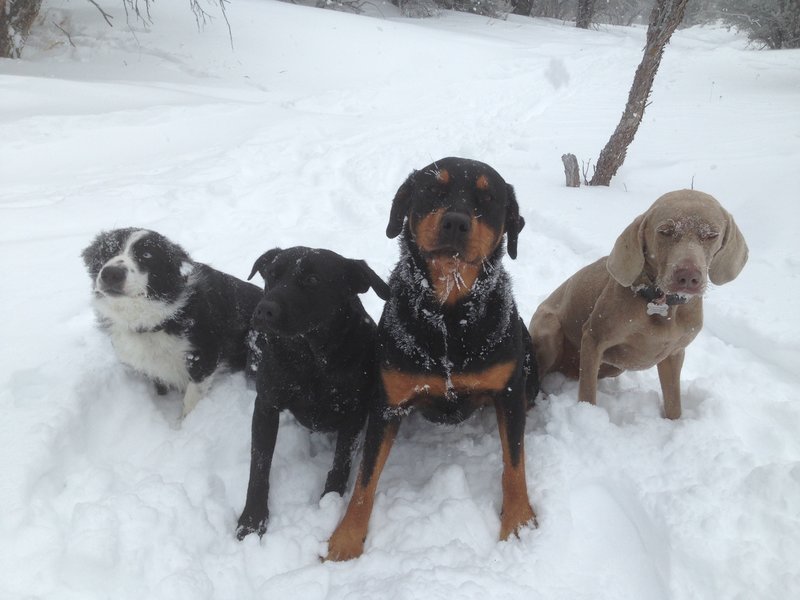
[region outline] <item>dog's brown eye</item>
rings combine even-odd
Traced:
[[[701,233],[700,238],[703,240],[711,240],[715,239],[719,236],[719,232],[713,231],[707,231]]]
[[[675,231],[673,228],[669,227],[658,228],[657,231],[658,233],[664,236],[670,237],[674,235]]]

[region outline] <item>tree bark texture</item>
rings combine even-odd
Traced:
[[[512,0],[511,4],[513,8],[513,14],[524,16],[530,16],[533,6],[533,0]]]
[[[624,162],[628,146],[632,142],[641,122],[654,79],[662,58],[665,47],[673,33],[683,18],[688,0],[656,0],[650,16],[643,58],[636,71],[625,108],[618,126],[601,152],[590,185],[609,185],[610,181]]]
[[[29,32],[31,26],[38,15],[42,0],[0,0],[0,58],[19,58],[21,51]]]
[[[576,26],[579,28],[588,29],[592,21],[595,9],[595,4],[596,0],[578,0],[576,20]]]

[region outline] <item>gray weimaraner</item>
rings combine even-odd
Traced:
[[[554,291],[537,309],[530,324],[540,375],[556,371],[579,380],[579,400],[596,403],[597,377],[614,377],[626,370],[641,370],[657,366],[663,395],[665,416],[673,420],[681,417],[680,376],[686,346],[695,338],[703,325],[702,297],[709,279],[713,284],[722,285],[734,279],[746,263],[749,249],[731,215],[711,195],[691,190],[680,190],[666,193],[622,232],[609,255],[581,269]]]

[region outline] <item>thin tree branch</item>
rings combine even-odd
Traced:
[[[53,20],[52,22],[54,26],[65,34],[71,46],[74,48],[76,47],[72,40],[72,39],[69,33],[62,27],[57,23]]]
[[[95,6],[105,20],[109,26],[114,27],[110,19],[113,19],[113,16],[106,12],[99,6],[95,0],[86,0],[90,3]],[[70,42],[71,44],[71,39]]]
[[[234,50],[234,46],[231,26],[226,11],[225,4],[229,2],[229,0],[219,0],[219,5],[222,13],[225,20],[229,35],[229,39],[232,51]]]

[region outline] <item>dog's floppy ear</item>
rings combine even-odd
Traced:
[[[607,260],[607,270],[618,283],[625,287],[630,287],[643,271],[645,262],[644,251],[644,231],[643,226],[646,214],[641,214],[619,235]]]
[[[273,248],[260,256],[254,263],[251,272],[247,279],[249,282],[257,272],[266,280],[265,273],[266,268],[282,250],[281,248]]]
[[[388,238],[396,238],[402,231],[405,218],[410,208],[411,192],[416,182],[415,178],[417,171],[414,170],[400,187],[397,192],[393,200],[389,221],[386,230],[386,234]]]
[[[91,244],[82,251],[81,255],[85,265],[90,274],[93,278],[96,277],[103,265],[103,261],[100,250],[103,241],[102,238],[102,233],[95,238]]]
[[[350,275],[350,279],[353,291],[357,293],[365,293],[371,287],[382,300],[388,300],[390,293],[390,289],[383,279],[372,270],[364,260],[349,259]]]
[[[726,220],[725,229],[722,245],[712,259],[708,272],[710,280],[718,286],[729,282],[736,278],[743,268],[748,258],[748,248],[743,236],[731,215],[722,208]]]
[[[129,227],[115,230],[102,231],[96,235],[91,244],[82,251],[81,255],[85,265],[91,277],[95,278],[107,260],[108,260],[122,251],[124,244],[132,232],[138,229]]]
[[[505,229],[508,237],[507,242],[507,253],[511,259],[516,259],[517,255],[517,246],[518,236],[525,224],[524,218],[520,214],[518,205],[513,187],[509,184],[506,184],[507,198]]]

